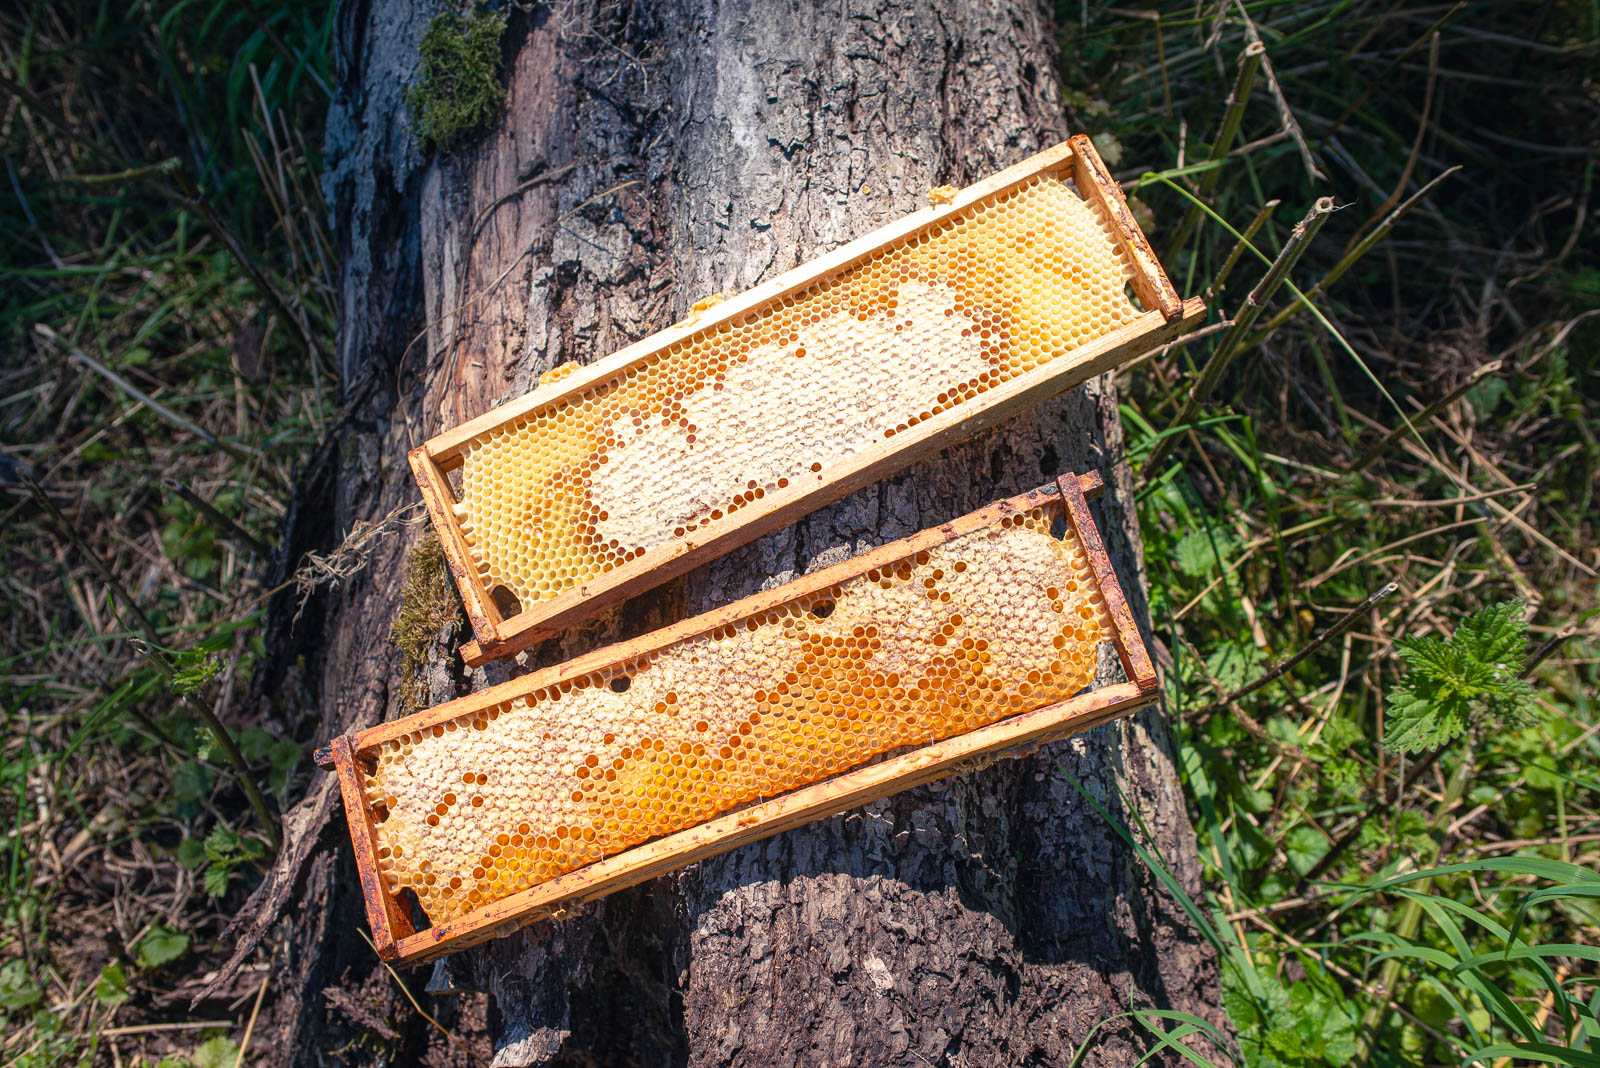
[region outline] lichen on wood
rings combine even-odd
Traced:
[[[420,81],[411,90],[406,99],[419,137],[429,150],[449,151],[461,138],[483,126],[505,102],[506,90],[499,78],[501,59],[500,40],[508,22],[504,12],[475,11],[464,18],[452,12],[441,13],[429,22],[419,47],[423,62]]]

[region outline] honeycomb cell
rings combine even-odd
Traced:
[[[478,436],[464,448],[456,516],[484,588],[505,587],[524,609],[560,595],[653,549],[682,539],[791,485],[824,482],[829,469],[1102,336],[1139,314],[1124,291],[1132,272],[1103,218],[1065,181],[1040,176],[982,201],[823,280],[734,320],[705,329],[577,393]]]
[[[363,787],[375,813],[378,865],[392,893],[409,887],[436,924],[658,836],[699,823],[730,809],[835,775],[889,750],[950,738],[1011,715],[1068,699],[1093,680],[1100,643],[1111,636],[1111,624],[1087,555],[1069,530],[1065,540],[1051,536],[1055,507],[1024,512],[821,591],[690,637],[588,676],[570,679],[382,744]]]

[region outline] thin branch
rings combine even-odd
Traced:
[[[1283,676],[1325,644],[1343,634],[1375,606],[1399,590],[1398,582],[1390,582],[1369,596],[1359,605],[1342,616],[1327,630],[1309,642],[1301,649],[1254,681],[1203,707],[1192,715],[1197,719],[1202,719],[1219,709],[1261,689]]]
[[[1424,423],[1438,413],[1442,411],[1486,378],[1500,372],[1505,365],[1499,360],[1493,360],[1475,369],[1463,382],[1421,410],[1412,420],[1388,431],[1364,453],[1346,468],[1348,473],[1362,473],[1411,430],[1413,426]]]

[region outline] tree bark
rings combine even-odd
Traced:
[[[1050,23],[1043,8],[984,0],[902,6],[885,0],[792,0],[745,4],[676,0],[641,6],[577,0],[513,12],[503,46],[508,96],[502,115],[479,139],[442,158],[421,154],[403,100],[430,9],[395,0],[350,1],[341,24],[341,94],[329,124],[327,192],[341,242],[344,315],[338,347],[348,405],[329,462],[333,528],[341,534],[417,499],[403,455],[426,437],[529,389],[540,372],[569,359],[587,363],[683,316],[697,297],[740,291],[920,206],[929,187],[972,182],[1064,137]],[[1217,1019],[1216,963],[1173,902],[1075,791],[1070,775],[1126,823],[1135,807],[1184,886],[1198,890],[1199,867],[1164,724],[1152,713],[756,844],[598,903],[581,916],[456,956],[431,976],[431,989],[485,989],[497,1064],[803,1065],[1064,1064],[1097,1021],[1136,1005],[1179,1008]],[[464,672],[445,633],[429,695],[436,701],[765,588],[1070,471],[1104,470],[1109,487],[1098,512],[1113,560],[1141,616],[1144,580],[1113,385],[1102,379],[742,549],[602,618],[481,673]],[[285,1060],[319,1061],[340,1041],[371,1052],[347,995],[323,996],[326,987],[355,988],[413,1054],[431,1042],[360,941],[359,894],[324,781],[294,815],[310,829],[277,880],[294,889],[278,1048]],[[396,654],[386,641],[408,550],[424,525],[402,521],[305,627],[322,638],[308,670],[319,681],[323,738],[395,715]],[[1125,1019],[1098,1032],[1088,1064],[1132,1064],[1150,1043]]]

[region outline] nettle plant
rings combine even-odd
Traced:
[[[1384,747],[1393,752],[1416,753],[1443,746],[1466,734],[1474,724],[1516,729],[1532,721],[1532,688],[1523,676],[1527,635],[1524,605],[1519,600],[1494,604],[1464,619],[1449,638],[1413,637],[1399,639],[1396,648],[1408,667],[1398,683],[1387,693],[1388,709]]]

